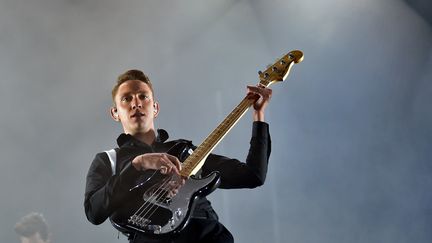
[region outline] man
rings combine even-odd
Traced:
[[[135,185],[137,177],[148,171],[157,170],[166,175],[178,175],[181,168],[181,163],[177,157],[167,154],[167,150],[175,143],[182,142],[192,145],[190,141],[184,140],[167,141],[168,137],[167,132],[161,129],[155,130],[154,121],[160,111],[159,103],[155,101],[152,84],[146,75],[138,70],[130,70],[120,75],[112,91],[112,96],[114,105],[111,109],[111,117],[122,125],[124,133],[117,138],[118,147],[115,154],[117,163],[113,166],[108,153],[101,153],[97,154],[91,165],[87,177],[84,207],[88,220],[94,224],[101,224],[114,213],[125,205],[131,195],[129,189]],[[214,154],[209,155],[200,172],[201,176],[205,176],[214,171],[219,171],[221,176],[220,188],[253,188],[263,184],[266,176],[268,159],[270,154],[270,136],[268,130],[268,124],[264,122],[264,111],[269,102],[272,92],[269,88],[258,86],[248,86],[248,97],[254,100],[253,109],[253,129],[250,149],[245,163]],[[132,233],[129,237],[130,242],[234,242],[231,234],[218,220],[218,216],[213,210],[210,203],[205,197],[198,201],[187,226],[178,234],[166,236],[158,235],[150,236],[139,233]],[[171,184],[168,190],[170,196],[175,195],[184,183],[184,179],[178,182]]]
[[[14,228],[16,233],[19,235],[21,243],[49,243],[51,242],[47,224],[42,214],[38,213],[30,213],[19,220],[16,224]]]

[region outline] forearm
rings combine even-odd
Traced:
[[[257,181],[257,186],[264,184],[266,177],[269,157],[271,152],[271,141],[269,132],[269,128],[267,123],[258,121],[253,123],[252,137],[250,142],[250,146],[248,154],[246,160],[247,165],[256,177]]]
[[[220,188],[230,189],[231,188],[252,188],[260,186],[264,183],[266,177],[268,160],[269,158],[271,147],[270,137],[268,133],[268,124],[261,122],[254,122],[250,149],[245,163],[239,161],[235,159],[231,159],[227,157],[211,154],[203,167],[203,174],[204,176],[214,171],[219,171],[221,178],[221,183]]]
[[[88,220],[92,223],[97,225],[103,223],[109,216],[112,212],[109,205],[111,204],[109,199],[110,198],[105,195],[104,189],[95,192],[91,195],[88,196],[85,200],[84,204],[86,216]]]
[[[258,111],[254,110],[253,113],[253,121],[256,121],[265,122],[265,115],[264,111]]]

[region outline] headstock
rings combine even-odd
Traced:
[[[293,50],[279,59],[272,65],[267,68],[264,72],[259,71],[260,84],[267,86],[275,82],[280,82],[284,81],[287,77],[289,73],[291,66],[295,63],[300,63],[303,59],[303,53],[298,50]]]

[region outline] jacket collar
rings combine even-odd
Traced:
[[[121,147],[126,144],[130,143],[141,144],[145,144],[143,143],[129,134],[121,133],[117,139],[117,143],[119,147]],[[166,130],[162,129],[157,129],[157,132],[156,143],[162,143],[166,141],[169,137],[169,136]]]

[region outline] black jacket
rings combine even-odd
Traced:
[[[132,159],[141,154],[156,152],[165,152],[176,143],[180,142],[189,143],[192,148],[195,148],[190,141],[184,140],[177,140],[166,142],[168,135],[166,131],[160,129],[158,132],[158,137],[155,143],[150,146],[137,140],[130,135],[122,134],[117,139],[118,144],[115,175],[113,175],[109,159],[105,151],[96,155],[90,167],[87,175],[84,206],[86,215],[89,221],[94,224],[101,224],[127,199],[130,188],[135,185],[135,179],[140,176],[143,172],[137,171],[131,164]],[[266,177],[268,160],[271,152],[271,142],[269,132],[268,124],[264,122],[254,122],[253,126],[249,152],[245,163],[219,155],[210,154],[201,169],[201,175],[205,176],[214,171],[219,171],[221,176],[221,183],[219,187],[227,189],[234,188],[252,188],[260,186],[264,183]],[[208,199],[202,198],[198,203],[191,217],[208,218],[217,219],[217,215],[213,210]]]

